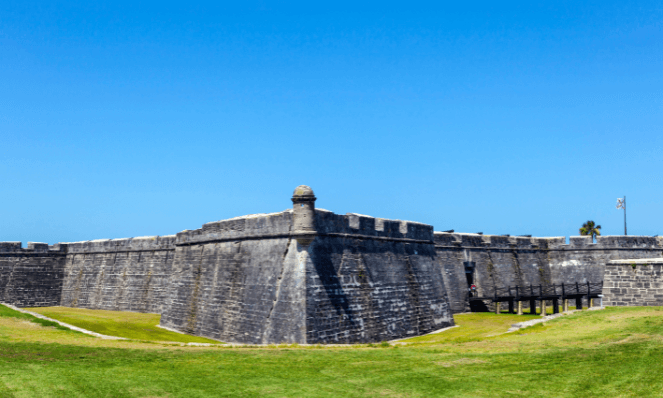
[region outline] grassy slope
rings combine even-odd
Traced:
[[[105,347],[99,347],[99,340],[86,337],[66,340],[66,345],[46,343],[67,333],[53,329],[35,325],[33,329],[44,329],[44,333],[27,333],[18,319],[0,318],[0,396],[35,396],[174,397],[236,396],[297,397],[307,396],[324,397],[516,397],[520,396],[571,397],[634,397],[663,396],[663,312],[661,308],[620,308],[572,314],[513,334],[502,334],[512,323],[529,318],[511,315],[473,314],[456,316],[459,327],[440,334],[415,338],[406,346],[386,348],[230,348],[197,349],[105,341]]]
[[[29,310],[63,322],[102,334],[140,340],[183,342],[219,343],[214,340],[172,332],[157,327],[160,320],[160,314],[151,314],[131,312],[110,311],[60,307],[41,307],[39,308],[29,308]]]

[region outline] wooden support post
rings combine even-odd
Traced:
[[[539,315],[543,316],[545,316],[547,315],[546,310],[546,300],[542,300],[544,299],[540,300],[541,312],[540,310],[541,314]]]
[[[558,299],[553,299],[552,303],[553,305],[553,314],[555,314],[559,313],[559,303]]]
[[[501,302],[497,301],[495,303],[495,314],[500,314],[501,306]]]
[[[564,300],[563,298],[563,312],[568,312],[569,310],[569,301],[566,297]]]
[[[522,301],[518,301],[517,304],[517,315],[523,315],[523,308]]]
[[[588,308],[594,307],[594,299],[592,298],[591,297],[588,301]]]
[[[536,315],[536,300],[532,299],[531,301],[530,299],[530,314],[535,315]]]
[[[510,299],[508,303],[509,309],[509,313],[512,314],[514,313],[514,300],[512,299]]]

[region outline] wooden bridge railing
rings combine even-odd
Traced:
[[[482,301],[491,300],[495,305],[497,314],[500,310],[500,302],[509,302],[509,312],[514,313],[514,303],[518,308],[517,313],[522,315],[522,301],[530,301],[530,310],[532,314],[536,314],[536,301],[540,301],[542,315],[546,314],[546,301],[553,301],[553,313],[559,313],[559,300],[563,300],[563,311],[568,311],[568,299],[576,299],[576,308],[582,309],[582,299],[586,298],[588,307],[592,307],[592,299],[601,297],[603,282],[594,283],[588,282],[582,283],[576,282],[575,284],[545,285],[511,286],[495,288],[492,296],[478,296],[469,298],[470,301]]]

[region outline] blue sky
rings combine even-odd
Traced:
[[[114,1],[105,6],[91,2],[0,2],[0,241],[58,242],[168,234],[200,227],[203,223],[253,213],[281,211],[291,206],[290,197],[296,185],[309,184],[318,196],[317,206],[341,213],[351,212],[430,223],[438,230],[544,236],[574,236],[583,222],[591,218],[603,226],[603,235],[623,234],[623,214],[615,208],[616,197],[627,195],[629,235],[657,235],[663,224],[663,2],[555,2],[550,4],[481,2],[435,3],[409,2],[301,2],[183,3]]]

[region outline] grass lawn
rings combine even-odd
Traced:
[[[102,340],[12,317],[5,312],[0,312],[0,397],[540,397],[662,397],[663,390],[663,308],[641,307],[578,312],[514,333],[504,334],[511,324],[533,317],[487,313],[459,315],[455,317],[460,327],[438,334],[405,340],[403,346],[356,346],[345,348],[301,347],[225,348],[182,347],[155,343]]]
[[[72,325],[101,334],[139,340],[182,342],[219,343],[218,341],[173,332],[157,327],[160,321],[160,315],[156,314],[116,311],[95,310],[61,307],[41,307],[39,308],[26,308],[29,310]]]

